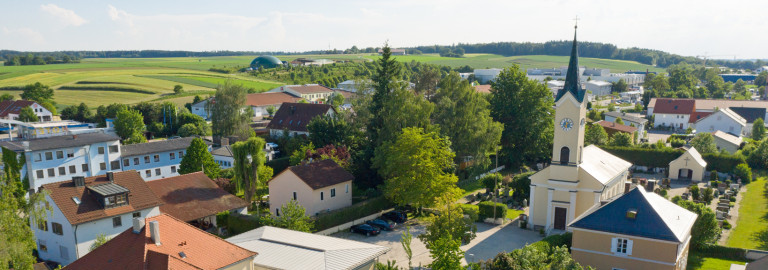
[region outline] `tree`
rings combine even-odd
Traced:
[[[276,110],[277,109],[273,106],[271,105],[265,109],[267,110],[267,111],[270,116],[274,115],[274,114]]]
[[[372,78],[374,91],[369,106],[369,111],[374,112],[367,129],[369,133],[369,139],[374,143],[374,147],[384,141],[379,138],[379,133],[387,120],[386,115],[380,113],[384,108],[387,100],[390,94],[395,88],[395,82],[400,75],[401,71],[401,64],[391,57],[391,50],[386,42],[382,50],[382,55],[376,62],[376,71]]]
[[[432,269],[460,269],[461,260],[465,254],[460,248],[462,242],[469,242],[476,237],[476,227],[470,218],[464,217],[463,212],[459,206],[453,201],[456,199],[451,196],[444,196],[440,198],[442,206],[438,209],[441,214],[430,216],[424,233],[418,236],[421,241],[424,242],[433,259],[431,266]]]
[[[440,196],[451,196],[457,198],[460,194],[460,189],[456,187],[457,177],[449,172],[454,166],[453,159],[455,155],[450,148],[450,141],[434,132],[425,133],[422,128],[406,128],[392,141],[385,142],[381,147],[376,149],[373,165],[385,180],[383,192],[393,202],[399,205],[411,204],[417,207],[430,207],[435,205]]]
[[[21,99],[35,101],[39,103],[52,100],[54,95],[54,90],[48,86],[44,85],[39,82],[33,84],[29,84],[25,86],[23,91],[20,95]]]
[[[695,89],[699,81],[693,73],[694,72],[693,67],[684,62],[677,65],[672,65],[667,68],[667,71],[669,75],[669,83],[672,90],[678,90],[682,88],[689,89]]]
[[[622,92],[626,92],[628,89],[628,85],[624,79],[620,79],[620,80],[614,83],[612,83],[612,92],[620,93]]]
[[[677,204],[684,208],[697,214],[698,216],[692,228],[691,245],[693,249],[696,249],[703,246],[715,243],[720,234],[721,230],[716,219],[715,213],[707,205],[686,200],[680,200]]]
[[[214,179],[218,178],[220,169],[219,165],[214,160],[211,153],[208,151],[208,147],[202,138],[194,138],[188,148],[180,163],[179,174],[187,174],[203,170],[204,172],[209,178]]]
[[[45,102],[40,103],[41,106],[45,108],[54,115],[58,115],[57,110],[54,104],[49,101],[45,101]]]
[[[413,254],[411,246],[411,244],[413,237],[410,231],[410,226],[406,225],[406,227],[405,231],[403,231],[400,242],[408,259],[408,269],[412,269],[412,260]]]
[[[768,139],[764,139],[758,143],[753,151],[749,153],[747,160],[752,167],[759,168],[764,168],[768,167]]]
[[[3,101],[14,100],[14,95],[6,93],[5,93],[0,96],[0,101]]]
[[[247,88],[242,85],[235,84],[228,80],[225,84],[218,87],[214,98],[211,102],[211,116],[213,128],[213,135],[219,137],[237,136],[243,138],[249,137],[251,132],[248,124],[251,118],[252,112],[250,108],[245,106],[246,96],[248,92]]]
[[[695,148],[698,152],[702,154],[709,153],[715,153],[718,151],[716,145],[714,141],[714,137],[709,133],[705,132],[701,132],[696,134],[694,138],[689,142],[691,146]]]
[[[127,109],[118,112],[116,118],[114,122],[114,127],[117,134],[119,136],[124,140],[134,137],[137,134],[142,134],[145,128],[142,114],[138,111],[131,109]]]
[[[743,163],[738,165],[737,165],[734,170],[734,174],[735,174],[737,178],[742,180],[742,183],[747,183],[751,182],[752,178],[752,170],[749,166],[748,164]]]
[[[711,187],[707,187],[701,190],[701,200],[705,202],[708,206],[714,198],[714,191]]]
[[[614,122],[618,124],[624,125],[624,123],[623,119],[622,119],[619,117],[617,117]]]
[[[423,69],[419,72],[415,74],[415,85],[414,89],[417,94],[424,95],[430,98],[438,88],[438,84],[440,80],[440,71],[436,67],[429,65],[423,65]]]
[[[501,139],[501,154],[503,162],[512,168],[516,168],[525,163],[548,158],[554,132],[553,127],[554,105],[551,91],[543,84],[527,78],[526,74],[517,65],[502,70],[498,77],[492,82],[490,102],[491,114],[494,120],[503,124],[504,128]]]
[[[234,160],[235,181],[238,188],[244,191],[244,199],[250,204],[257,189],[264,185],[267,179],[260,179],[258,174],[260,166],[261,168],[265,161],[265,154],[263,151],[266,143],[262,137],[252,137],[245,141],[238,142],[232,145],[232,149]]]
[[[181,85],[175,85],[173,90],[175,94],[179,94],[183,93],[184,89],[183,91],[183,86]]]
[[[342,117],[336,117],[325,115],[313,118],[307,125],[307,129],[309,133],[309,138],[312,143],[317,146],[332,145],[346,146],[352,149],[357,149],[365,135],[361,130],[356,128],[348,122]]]
[[[585,137],[584,137],[586,145],[594,144],[599,146],[608,143],[608,135],[604,128],[600,125],[594,123],[587,126],[585,133]]]
[[[758,118],[753,122],[752,133],[752,139],[756,141],[761,141],[765,136],[766,130],[765,126],[764,121],[762,118]]]
[[[272,216],[273,225],[277,227],[298,231],[305,232],[311,232],[314,226],[313,221],[309,217],[305,215],[305,210],[298,202],[294,200],[290,200],[289,202],[281,206],[279,216]]]
[[[27,106],[27,107],[22,108],[19,114],[18,120],[24,122],[35,122],[39,121],[39,118],[31,107]]]
[[[480,181],[486,189],[486,193],[494,192],[493,193],[493,194],[497,194],[496,189],[501,185],[503,180],[503,176],[499,173],[490,173],[492,174],[487,174],[480,179]]]
[[[622,146],[626,147],[631,146],[634,144],[632,139],[632,135],[630,133],[620,132],[615,132],[611,137],[608,143],[608,145],[613,146]]]
[[[437,105],[433,115],[434,123],[440,126],[440,134],[451,139],[451,146],[456,154],[455,162],[459,163],[469,157],[477,166],[489,163],[488,154],[495,151],[500,142],[504,126],[492,119],[488,101],[469,84],[467,80],[462,80],[458,73],[453,72],[439,82],[440,88],[433,99]]]
[[[92,244],[89,249],[89,251],[93,251],[104,244],[108,242],[111,238],[107,237],[104,233],[99,233],[101,234],[98,234],[95,240]]]

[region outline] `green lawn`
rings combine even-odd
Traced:
[[[702,257],[698,254],[694,252],[690,252],[688,257],[687,270],[716,270],[729,269],[730,265],[734,263],[744,265],[746,262],[740,261],[723,259],[706,257]]]
[[[507,218],[509,219],[513,219],[518,218],[520,214],[524,213],[524,211],[522,210],[518,210],[510,208],[507,211]]]
[[[768,218],[768,199],[765,192],[766,177],[764,176],[747,185],[747,191],[743,194],[743,198],[740,202],[739,217],[735,228],[733,228],[726,245],[728,246],[749,249],[757,249],[768,250],[768,221],[765,220]]]

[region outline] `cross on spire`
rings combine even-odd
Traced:
[[[578,15],[573,19],[575,23],[574,29],[575,27],[575,29],[579,26],[577,26],[579,19]]]

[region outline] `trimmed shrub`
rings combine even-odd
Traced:
[[[277,174],[283,171],[290,165],[289,160],[290,157],[284,157],[280,158],[277,158],[265,163],[265,165],[266,165],[273,168],[273,171]]]
[[[530,182],[531,184],[530,176],[536,173],[535,171],[529,171],[531,172],[522,173],[514,176],[512,181],[509,186],[514,190],[512,197],[515,201],[521,203],[525,199],[530,199]]]
[[[715,170],[721,172],[733,172],[737,165],[747,163],[743,157],[734,155],[722,155],[718,153],[708,153],[706,154],[702,154],[703,159],[707,162],[707,170]]]
[[[600,148],[610,153],[630,162],[635,165],[642,166],[662,168],[668,167],[670,162],[677,158],[685,152],[681,149],[665,148],[661,149],[628,147],[600,146]],[[707,170],[714,170],[722,172],[732,172],[737,165],[747,162],[742,157],[733,155],[722,155],[718,153],[709,153],[707,154],[702,154],[703,159],[707,162]]]
[[[395,205],[383,196],[379,197],[373,198],[353,205],[349,207],[344,208],[321,214],[314,217],[316,231],[320,231],[348,222],[376,213],[394,206]]]
[[[228,223],[230,214],[229,210],[218,213],[217,212],[216,218],[217,226],[220,227],[228,227]]]
[[[506,217],[507,208],[505,204],[500,203],[496,203],[489,201],[485,201],[478,204],[479,212],[479,216],[482,221],[486,218],[494,218],[494,208],[496,209],[495,212],[497,218],[502,217]]]
[[[750,167],[745,163],[741,164],[737,165],[734,170],[734,175],[735,173],[736,177],[741,179],[743,184],[746,184],[752,181],[752,171]]]
[[[549,253],[553,247],[559,247],[565,245],[570,250],[572,243],[572,233],[568,232],[562,234],[552,235],[548,236],[541,240],[530,244],[538,249],[538,250]]]
[[[746,261],[747,250],[740,248],[728,247],[716,245],[701,245],[697,250],[701,257],[709,257],[725,259],[732,260]]]
[[[230,235],[236,235],[256,228],[261,226],[260,222],[258,217],[249,215],[241,215],[236,213],[232,213],[228,215],[227,223],[229,230]]]
[[[468,215],[471,220],[476,222],[481,221],[479,217],[479,208],[477,205],[465,204],[461,204],[458,206],[462,209],[463,213],[463,214]]]

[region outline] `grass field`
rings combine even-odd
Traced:
[[[131,104],[146,101],[154,101],[169,100],[175,85],[182,85],[187,92],[209,93],[218,85],[230,80],[261,92],[279,86],[282,82],[265,81],[256,79],[248,74],[224,74],[207,71],[213,67],[246,67],[255,56],[229,56],[223,57],[136,58],[95,58],[83,59],[81,63],[25,66],[0,66],[0,88],[19,87],[39,81],[56,89],[55,99],[59,108],[84,102],[94,109],[98,106],[117,102]],[[540,55],[507,57],[490,54],[468,54],[461,58],[447,58],[434,54],[395,56],[397,60],[404,62],[416,61],[458,67],[468,65],[474,68],[504,68],[516,63],[524,68],[548,68],[566,65],[568,60],[567,56],[544,56]],[[581,58],[580,64],[592,68],[608,68],[615,72],[650,69],[657,72],[661,69],[635,62],[603,59]],[[337,60],[370,61],[378,58],[378,54],[357,54],[353,55],[286,55],[277,57],[284,61],[289,61],[300,57],[317,59],[322,58]],[[184,95],[173,98],[173,102],[191,100],[194,96]],[[20,94],[19,90],[0,90],[3,93]]]
[[[747,262],[716,258],[702,257],[698,254],[691,250],[688,257],[687,270],[717,270],[730,269],[730,265],[735,263],[736,264],[744,265]]]
[[[768,198],[766,195],[765,185],[768,178],[764,176],[747,185],[747,190],[743,196],[739,211],[739,217],[735,227],[734,227],[726,244],[728,246],[749,249],[755,249],[768,250],[768,215]]]

